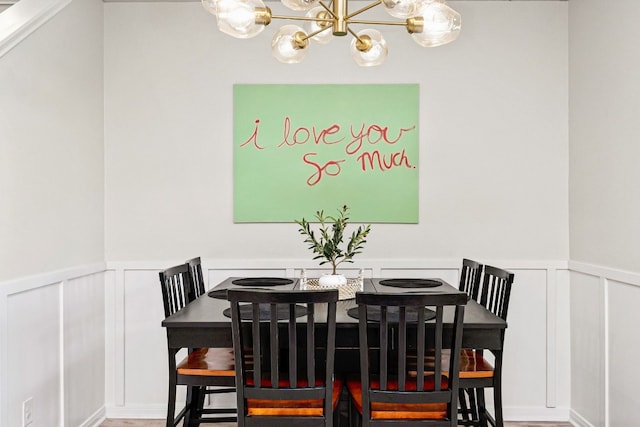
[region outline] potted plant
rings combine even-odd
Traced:
[[[313,259],[322,259],[319,265],[330,264],[332,268],[332,273],[324,275],[319,279],[319,284],[323,286],[339,286],[347,283],[345,276],[337,273],[337,266],[344,262],[352,263],[354,255],[360,254],[372,225],[361,225],[351,234],[345,248],[344,243],[344,236],[348,221],[348,206],[344,205],[338,212],[338,216],[325,216],[323,210],[317,211],[315,217],[319,225],[319,236],[317,237],[309,222],[304,218],[294,221],[300,226],[299,233],[306,237],[304,241],[309,244],[309,248],[315,255]]]

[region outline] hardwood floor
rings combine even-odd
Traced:
[[[130,419],[109,419],[102,423],[100,427],[164,427],[164,420],[142,420],[138,419],[134,420]],[[504,427],[571,427],[571,423],[559,423],[537,422],[506,422]],[[219,424],[214,424],[220,427],[233,427],[236,425],[231,423],[223,423]]]

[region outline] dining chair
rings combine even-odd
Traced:
[[[319,426],[332,427],[337,416],[336,409],[342,387],[342,380],[335,377],[334,372],[337,290],[276,291],[252,289],[229,289],[227,296],[230,304],[236,373],[238,427],[252,426],[269,427],[289,425],[312,427]]]
[[[358,292],[356,296],[359,322],[360,376],[346,380],[351,402],[350,409],[351,425],[379,427],[388,425],[419,426],[457,426],[458,370],[462,336],[464,309],[468,298],[464,293],[453,294],[417,293],[387,294]],[[424,360],[428,357],[432,363],[431,369],[425,369],[425,363],[416,363],[416,360]],[[445,311],[454,314],[449,318],[452,325],[445,327]],[[451,359],[451,368],[443,361],[446,353]],[[432,316],[435,321],[426,323]]]
[[[460,273],[459,290],[465,292],[470,299],[477,300],[478,298],[484,265],[479,262],[464,258],[462,262]],[[470,422],[470,421],[478,418],[477,411],[477,404],[474,390],[466,390],[460,387],[459,392],[459,413],[464,421]],[[466,356],[463,349],[462,357]]]
[[[186,262],[189,266],[192,279],[194,284],[194,288],[195,298],[199,297],[206,292],[206,287],[201,264],[201,258],[199,257],[198,257],[187,260]]]
[[[475,407],[471,407],[472,419],[464,417],[460,421],[460,425],[486,426],[489,422],[493,426],[502,427],[504,423],[502,403],[502,373],[503,351],[491,350],[494,360],[493,364],[485,357],[485,349],[462,349],[460,363],[460,387],[465,391],[471,402],[471,406],[475,401]],[[484,269],[481,292],[478,303],[497,316],[505,320],[507,319],[511,290],[514,280],[514,274],[499,268],[487,265]],[[494,416],[486,409],[484,389],[493,388]],[[501,331],[501,349],[504,345],[505,329]]]
[[[459,290],[465,292],[468,296],[474,300],[478,299],[479,290],[484,266],[481,263],[465,258],[462,262],[459,285]]]
[[[188,355],[177,364],[176,357],[179,349],[168,348],[169,374],[169,390],[168,394],[166,426],[173,427],[179,424],[182,419],[185,426],[197,426],[203,423],[232,422],[237,420],[235,408],[204,408],[204,401],[207,394],[231,393],[235,391],[235,373],[232,348],[209,348],[187,349]],[[194,285],[189,264],[183,264],[161,271],[159,275],[163,299],[165,318],[175,314],[195,299]],[[183,385],[187,387],[187,396],[185,405],[176,416],[175,412],[177,385]],[[208,414],[215,414],[215,417],[204,417]],[[215,386],[219,388],[208,389],[207,386]]]

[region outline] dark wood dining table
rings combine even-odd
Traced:
[[[226,299],[226,289],[240,287],[232,283],[243,278],[231,277],[225,280],[175,314],[163,320],[162,326],[166,328],[169,352],[175,355],[181,348],[224,347],[232,347],[231,319],[223,313],[229,308],[229,303]],[[493,314],[473,300],[469,300],[465,309],[462,346],[466,348],[482,348],[498,352],[502,351],[502,336],[507,326],[507,322]],[[359,371],[358,320],[349,315],[349,310],[357,306],[354,298],[339,301],[336,316],[337,324],[335,369],[336,373],[351,373]],[[460,293],[458,289],[440,279],[432,279],[440,282],[439,286],[424,288],[401,288],[384,285],[384,278],[364,278],[360,289],[369,292],[390,293],[409,292]],[[286,280],[292,282],[284,285],[264,287],[259,285],[252,286],[256,288],[290,290],[300,289],[305,286],[297,279]],[[348,426],[347,408],[348,404],[345,396],[341,396],[339,426]],[[453,313],[445,311],[445,325],[453,323]],[[171,366],[169,372],[175,372],[175,366]]]
[[[231,283],[237,281],[238,277],[230,277],[216,286],[210,291],[188,305],[184,309],[162,321],[162,325],[167,331],[169,349],[208,347],[232,347],[231,320],[223,312],[230,306],[225,297],[225,290],[238,286]],[[463,348],[481,348],[501,351],[502,341],[501,336],[507,326],[506,321],[502,320],[471,299],[466,306],[464,319]],[[339,300],[337,314],[337,327],[336,350],[358,348],[358,320],[348,315],[348,310],[356,306],[355,299]],[[439,278],[441,286],[426,288],[400,288],[381,285],[382,278],[364,278],[362,286],[363,291],[390,293],[399,292],[417,292],[456,293],[460,291]],[[268,287],[254,286],[258,288],[273,289],[300,289],[300,281],[296,278],[286,285]],[[445,311],[445,322],[452,322],[452,314],[447,321]]]

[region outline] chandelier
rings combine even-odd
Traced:
[[[320,0],[281,0],[286,7],[292,10],[307,13],[299,16],[274,15],[269,7],[265,6],[263,0],[202,0],[203,7],[216,17],[219,30],[236,38],[245,39],[257,36],[274,19],[302,21],[304,27],[292,24],[281,27],[276,33],[271,44],[273,56],[282,63],[300,63],[305,57],[309,49],[310,41],[321,44],[326,44],[335,36],[353,35],[350,45],[351,56],[359,66],[377,66],[385,61],[388,51],[387,44],[381,32],[375,29],[366,29],[356,32],[351,28],[351,24],[404,26],[415,42],[424,47],[434,47],[446,44],[456,39],[460,33],[461,23],[461,15],[445,4],[445,0],[377,0],[353,12],[349,11],[348,0],[330,0],[328,4]],[[381,21],[357,19],[362,13],[381,5],[393,17],[399,19],[394,21]]]

